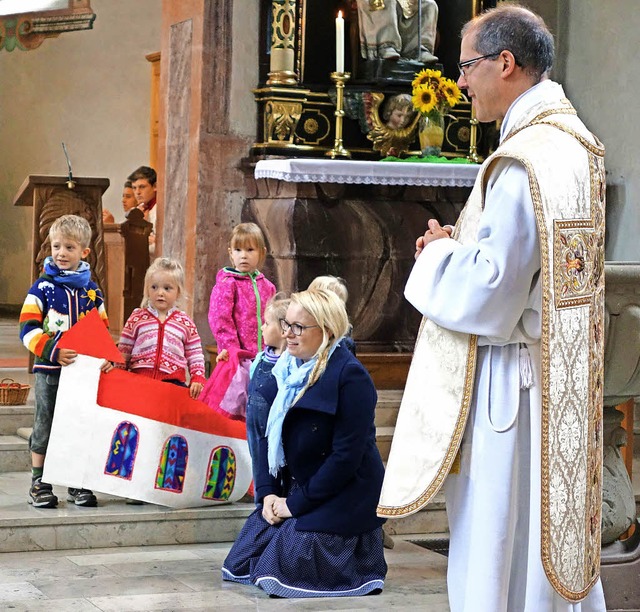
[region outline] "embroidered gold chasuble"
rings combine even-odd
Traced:
[[[537,222],[541,253],[542,309],[541,363],[534,369],[541,374],[530,400],[541,402],[542,425],[541,466],[541,554],[543,566],[552,587],[568,601],[580,601],[599,577],[602,468],[602,408],[604,332],[604,218],[605,194],[604,147],[587,131],[567,99],[538,104],[518,120],[496,152],[485,161],[455,229],[454,238],[463,244],[476,242],[487,182],[499,157],[517,159],[526,169]],[[396,426],[377,514],[390,518],[407,516],[423,508],[437,493],[451,469],[460,446],[470,408],[474,384],[477,338],[472,335],[449,331],[425,318],[421,324]]]

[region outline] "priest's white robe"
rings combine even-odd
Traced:
[[[534,370],[539,362],[541,328],[540,247],[528,178],[524,167],[514,160],[502,158],[490,177],[476,243],[463,245],[450,238],[430,242],[416,261],[405,294],[417,309],[437,324],[450,330],[478,335],[478,352],[473,399],[462,443],[460,473],[449,475],[445,487],[447,511],[451,536],[448,569],[448,591],[452,612],[602,612],[606,610],[600,579],[582,602],[570,604],[554,590],[543,569],[540,550],[541,428],[539,372]],[[520,112],[561,87],[547,80],[522,95],[513,104],[503,124],[502,134],[506,134]],[[531,388],[526,388],[527,367],[533,367]]]

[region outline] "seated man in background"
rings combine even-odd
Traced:
[[[149,250],[152,255],[155,251],[156,198],[157,186],[156,188],[157,175],[154,169],[147,166],[141,166],[129,175],[127,180],[131,182],[135,197],[138,203],[137,207],[144,213],[146,220],[153,224],[153,230],[149,238]]]

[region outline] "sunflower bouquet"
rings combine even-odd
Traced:
[[[443,116],[462,99],[462,94],[456,83],[451,79],[443,77],[440,70],[429,69],[425,69],[417,73],[412,83],[412,100],[414,108],[424,116],[436,114]]]
[[[418,133],[422,153],[424,157],[440,156],[444,139],[445,127],[444,118],[450,109],[456,105],[462,98],[462,94],[456,83],[450,79],[443,77],[440,70],[425,69],[417,73],[412,83],[412,103],[414,107],[421,115]]]

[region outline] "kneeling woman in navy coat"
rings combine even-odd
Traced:
[[[280,321],[287,340],[287,348],[272,370],[279,387],[269,415],[266,438],[261,440],[256,482],[256,496],[262,503],[247,520],[222,567],[222,579],[259,586],[271,595],[283,597],[315,597],[363,595],[382,591],[387,568],[383,554],[382,520],[375,515],[385,469],[375,442],[374,415],[377,395],[372,381],[364,366],[339,342],[350,327],[344,304],[334,293],[321,290],[310,290],[292,294],[286,318]]]

